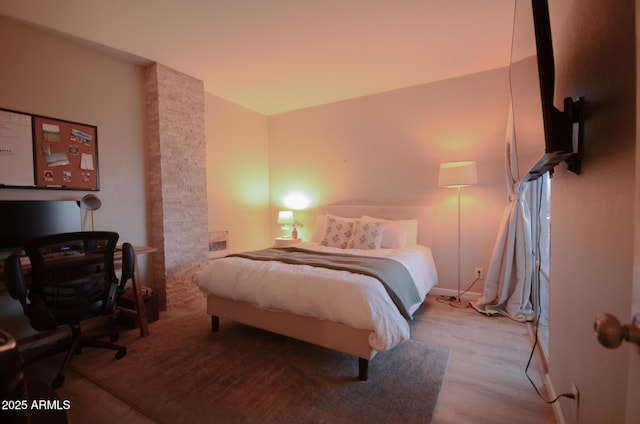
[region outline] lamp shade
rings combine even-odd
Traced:
[[[92,211],[98,210],[101,206],[101,201],[96,195],[92,194],[88,194],[84,196],[83,196],[81,200],[80,199],[80,204],[82,208],[87,210]]]
[[[90,212],[91,218],[91,231],[95,230],[93,213],[101,207],[102,203],[100,199],[96,195],[92,194],[86,194],[78,203],[82,209],[86,210],[82,224],[82,231],[85,231],[85,225]]]
[[[278,216],[278,221],[276,221],[280,224],[293,224],[294,220],[293,211],[279,211]]]
[[[455,188],[468,186],[477,184],[477,169],[475,161],[459,161],[455,162],[448,162],[440,164],[438,185],[441,187]]]

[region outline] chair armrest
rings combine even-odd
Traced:
[[[135,255],[133,247],[130,243],[127,242],[122,245],[122,262],[121,277],[118,289],[119,294],[123,293],[127,282],[134,277],[135,267]]]
[[[24,282],[24,277],[19,255],[13,254],[5,260],[4,268],[6,284],[11,297],[20,301],[25,312],[27,307],[27,288]]]

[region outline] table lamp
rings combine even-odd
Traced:
[[[295,223],[294,218],[293,211],[289,210],[279,211],[278,216],[278,224],[283,224],[281,228],[282,228],[284,238],[291,238],[291,229],[292,229],[291,225]]]

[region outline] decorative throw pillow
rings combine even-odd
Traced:
[[[328,215],[327,218],[324,235],[321,241],[321,245],[346,249],[351,238],[354,225],[354,220],[337,217],[338,216]]]
[[[379,249],[382,241],[386,223],[382,222],[375,222],[357,221],[354,226],[352,235],[347,248],[356,249]]]

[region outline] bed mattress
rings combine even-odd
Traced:
[[[298,315],[342,323],[356,329],[371,331],[368,342],[372,348],[381,352],[389,349],[410,338],[409,324],[393,302],[380,281],[373,277],[347,271],[328,269],[304,265],[293,265],[275,261],[259,261],[237,257],[228,257],[211,261],[206,269],[199,273],[196,282],[204,294],[211,294],[238,301],[242,301],[263,309],[288,312]],[[300,248],[331,253],[386,257],[402,263],[410,274],[419,294],[419,301],[410,307],[411,315],[417,310],[429,291],[437,282],[437,274],[430,248],[418,245],[395,249],[345,249],[323,246],[318,243],[309,242],[298,244]]]

